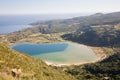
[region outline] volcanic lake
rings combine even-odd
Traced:
[[[56,64],[74,64],[78,63],[76,64],[87,62],[87,63],[96,61],[96,59],[97,61],[100,57],[101,56],[95,53],[89,48],[87,46],[75,43],[69,42],[59,42],[57,43],[45,43],[39,44],[25,43],[17,44],[11,47],[13,49],[19,52],[21,52],[32,56],[36,58],[42,59],[44,61]]]

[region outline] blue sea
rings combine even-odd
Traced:
[[[0,34],[4,34],[20,30],[26,28],[31,27],[29,24],[31,23],[40,21],[45,20],[61,19],[65,19],[79,16],[84,16],[89,14],[45,14],[43,15],[0,15]]]

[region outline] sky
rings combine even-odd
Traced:
[[[65,14],[72,13],[70,14],[77,13],[89,13],[104,12],[102,13],[116,12],[120,11],[120,0],[0,0],[0,14]]]

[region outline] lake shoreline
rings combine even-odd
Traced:
[[[54,66],[58,67],[67,66],[76,65],[76,66],[90,63],[95,63],[101,61],[107,57],[107,53],[106,55],[105,53],[101,47],[95,47],[89,46],[82,44],[70,41],[67,41],[67,43],[74,43],[79,45],[83,45],[87,47],[92,50],[95,54],[101,56],[99,57],[94,61],[88,62],[87,61],[85,62],[86,61],[74,63],[56,63],[47,61],[43,61],[49,66]],[[17,44],[16,42],[16,44],[12,44],[11,46],[13,46]],[[30,43],[33,44],[39,44],[37,43]],[[49,44],[51,44],[50,42]],[[56,41],[56,43],[57,43],[57,42]]]
[[[72,64],[74,63],[69,64],[71,63],[67,64],[55,63],[50,62],[46,61],[43,61],[49,66],[54,66],[58,67],[69,66],[75,65],[76,66],[87,64],[91,63],[95,63],[101,61],[107,57],[106,55],[102,55],[101,57],[94,61],[90,62],[84,62],[76,63]]]
[[[53,66],[57,67],[70,66],[74,65],[77,66],[91,63],[96,63],[101,61],[105,59],[106,57],[107,59],[107,55],[104,50],[100,47],[95,47],[84,45],[86,46],[93,51],[96,55],[100,55],[101,56],[94,61],[88,62],[72,63],[65,64],[63,63],[64,64],[60,63],[54,63],[47,61],[43,61],[49,66]],[[83,45],[83,44],[76,43],[76,44]],[[74,41],[73,43],[75,43]]]

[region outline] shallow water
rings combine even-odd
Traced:
[[[20,52],[28,54],[36,58],[39,58],[46,61],[54,63],[69,64],[79,63],[84,62],[89,62],[96,61],[100,56],[96,54],[90,49],[87,46],[75,43],[69,42],[63,42],[61,43],[53,43],[37,44],[25,43],[19,44],[12,46],[12,50],[13,49]]]

